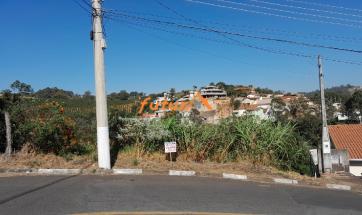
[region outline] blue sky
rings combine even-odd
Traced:
[[[105,54],[107,87],[107,93],[121,90],[151,92],[165,91],[175,86],[176,90],[191,89],[193,85],[202,86],[212,82],[223,81],[227,83],[259,86],[295,92],[318,89],[318,85],[316,59],[308,59],[291,56],[273,54],[232,44],[230,40],[217,34],[209,34],[180,29],[169,28],[169,31],[175,31],[194,35],[198,38],[151,29],[113,20],[105,20],[108,47]],[[0,0],[2,30],[0,37],[0,89],[6,89],[13,81],[17,79],[32,85],[35,90],[47,87],[58,87],[81,94],[87,90],[94,92],[93,57],[93,47],[89,37],[91,26],[90,16],[72,0]],[[214,7],[178,0],[159,0],[167,5],[187,17],[209,26],[216,26],[223,30],[306,42],[362,50],[362,29],[343,26],[294,20]],[[104,7],[108,9],[117,9],[152,18],[166,20],[162,18],[152,17],[148,14],[178,18],[172,21],[183,23],[187,22],[159,5],[154,0],[105,0]],[[352,65],[325,61],[326,87],[344,84],[362,85],[362,66]],[[264,41],[241,38],[236,38],[242,42],[257,46],[315,55],[319,54],[337,59],[362,62],[362,54],[354,54]],[[358,0],[320,0],[311,2],[319,2],[362,10],[362,3]],[[266,0],[270,2],[347,13],[353,12],[335,8],[321,7],[299,4],[282,0]],[[327,39],[334,36],[354,38],[353,41],[337,41]],[[278,29],[278,32],[259,33],[264,29]],[[346,18],[359,20],[362,27],[362,17],[348,16]],[[247,0],[232,0],[236,2],[257,4]],[[213,42],[199,37],[222,41],[224,42]],[[314,34],[326,35],[322,39]],[[279,31],[289,31],[288,35]],[[362,13],[354,12],[358,16]],[[316,14],[313,10],[308,12]]]

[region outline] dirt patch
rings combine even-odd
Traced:
[[[166,174],[170,169],[177,170],[193,170],[200,176],[208,176],[221,177],[222,173],[230,173],[243,175],[247,175],[249,180],[262,181],[272,181],[272,178],[288,178],[298,180],[300,184],[319,186],[325,187],[326,184],[339,184],[350,185],[352,189],[357,191],[362,192],[362,179],[355,177],[349,177],[332,174],[324,175],[320,178],[316,179],[293,172],[279,170],[273,167],[254,164],[250,161],[245,160],[236,162],[220,163],[208,161],[198,162],[191,161],[186,155],[179,155],[176,162],[171,162],[166,159],[166,155],[162,153],[158,153],[146,154],[137,158],[137,153],[130,151],[123,151],[119,153],[113,168],[141,168],[145,174]],[[97,162],[90,156],[73,156],[65,158],[51,154],[42,154],[19,152],[6,159],[5,155],[0,155],[0,169],[42,168],[72,168],[88,169],[88,173],[96,172],[97,168]]]
[[[220,163],[208,161],[198,162],[191,161],[184,155],[179,155],[176,162],[171,162],[165,159],[167,155],[160,153],[147,154],[141,157],[137,158],[136,153],[130,152],[123,152],[119,153],[114,168],[142,168],[144,171],[151,170],[155,172],[163,172],[171,169],[178,170],[191,170],[195,171],[200,175],[220,175],[224,173],[242,174],[247,175],[252,178],[271,178],[271,176],[276,177],[291,178],[299,180],[310,177],[303,176],[294,172],[281,171],[273,167],[258,165],[246,160],[236,162]]]
[[[301,175],[298,173],[290,171],[282,171],[270,166],[266,166],[254,164],[250,161],[243,161],[223,163],[212,162],[210,161],[198,162],[190,161],[186,155],[179,155],[176,162],[171,162],[166,159],[166,155],[162,153],[157,153],[147,154],[137,158],[137,153],[131,151],[119,153],[115,164],[113,168],[141,168],[146,174],[149,170],[150,173],[164,173],[171,169],[178,170],[192,170],[201,176],[214,176],[221,177],[222,173],[230,173],[243,175],[247,175],[249,179],[259,181],[272,181],[272,178],[286,178],[298,180],[300,184],[325,187],[326,184],[343,184],[352,186],[354,190],[361,191],[362,193],[362,180],[358,178],[348,177],[340,177],[334,174],[324,175],[320,178],[315,179],[309,176]]]
[[[0,156],[0,168],[4,169],[9,168],[15,169],[20,168],[89,168],[93,166],[96,167],[96,163],[89,157],[85,156],[73,156],[66,158],[54,155],[55,154],[47,154],[25,153],[16,153],[9,158],[3,155]]]

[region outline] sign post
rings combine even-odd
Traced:
[[[165,153],[169,153],[170,157],[170,161],[172,165],[172,153],[175,152],[173,153],[177,152],[176,143],[175,141],[171,142],[164,142],[165,152]]]

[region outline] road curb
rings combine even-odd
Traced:
[[[343,190],[350,191],[351,190],[351,186],[346,185],[334,184],[326,184],[326,187],[329,189],[339,190]]]
[[[196,176],[196,174],[201,177],[205,176],[205,172],[200,172],[180,170],[170,170],[154,171],[139,169],[112,169],[108,170],[98,169],[49,169],[41,168],[43,169],[27,168],[16,168],[12,169],[0,168],[0,174],[31,175],[37,175],[35,174],[44,175],[77,175],[79,174],[92,175],[151,175],[155,174],[159,175],[180,176]],[[246,175],[241,175],[229,173],[222,173],[221,177],[224,179],[241,180],[247,181],[246,180],[258,182],[263,183],[270,183],[272,179],[272,183],[291,185],[298,185],[299,183],[297,180],[284,178],[266,178],[262,180],[257,180],[252,177],[250,178]],[[313,185],[306,183],[301,182],[301,185],[309,186],[322,187],[329,189],[336,190],[355,191],[359,190],[348,185],[338,184],[325,184]],[[212,174],[210,177],[220,178],[220,174]],[[210,175],[206,175],[207,177]]]
[[[196,172],[195,174],[195,171],[189,171],[173,170],[169,170],[169,175],[172,176],[195,176]]]
[[[224,173],[222,174],[223,178],[227,179],[240,180],[247,180],[247,176],[245,175],[240,175],[234,174]]]
[[[120,175],[139,175],[143,173],[142,169],[113,169],[112,172],[113,174]]]
[[[273,178],[273,180],[275,183],[286,184],[298,184],[298,181],[296,180],[291,179],[279,178]]]
[[[33,173],[37,173],[40,174],[57,175],[65,175],[74,174],[78,174],[82,173],[82,170],[80,169],[38,169],[38,170]]]
[[[23,169],[0,169],[0,173],[33,173],[37,171],[37,169],[25,168]]]

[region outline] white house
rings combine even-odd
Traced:
[[[225,98],[227,95],[226,91],[218,88],[217,87],[212,85],[207,85],[209,86],[204,87],[200,90],[201,96],[205,98]]]

